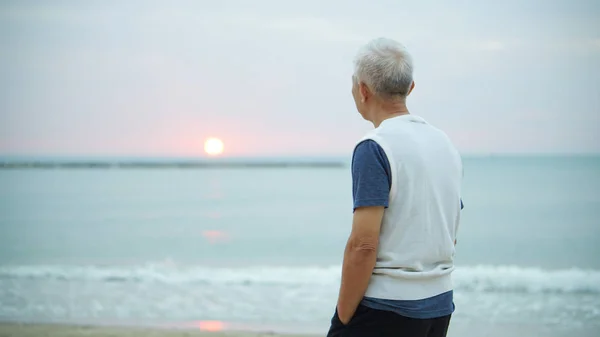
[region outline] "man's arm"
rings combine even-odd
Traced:
[[[391,175],[389,162],[383,150],[374,140],[368,140],[361,143],[356,147],[353,158],[352,166],[354,214],[351,233],[345,249],[342,272],[342,281],[337,305],[338,315],[342,323],[347,324],[353,316],[367,289],[376,262],[381,223],[384,212],[384,208],[388,206],[391,183]]]
[[[351,234],[345,249],[342,271],[342,278],[340,291],[337,306],[339,319],[342,323],[347,324],[353,316],[367,289],[376,261],[380,229],[384,210],[383,206],[358,207],[354,213]]]

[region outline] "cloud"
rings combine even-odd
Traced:
[[[495,40],[488,40],[486,41],[478,42],[477,49],[487,51],[500,51],[505,49],[506,47],[505,43]]]
[[[600,38],[592,38],[587,40],[587,44],[593,49],[598,50],[600,51]]]
[[[600,38],[580,37],[556,38],[551,38],[549,37],[536,40],[537,41],[529,41],[525,47],[539,51],[542,51],[556,53],[590,53],[600,52]]]
[[[3,6],[0,11],[0,22],[21,22],[43,24],[66,24],[74,24],[78,25],[82,24],[87,25],[119,19],[119,12],[113,11],[103,8],[88,7],[84,6],[78,7],[70,7],[66,6],[62,7],[57,5],[42,5],[14,4]]]
[[[331,42],[340,42],[357,43],[366,42],[368,38],[350,30],[342,25],[322,18],[306,17],[301,17],[297,18],[292,18],[276,19],[268,21],[266,25],[269,28],[280,31],[298,34],[313,39]]]

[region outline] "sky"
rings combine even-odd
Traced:
[[[203,141],[210,136],[223,139],[227,156],[269,156],[346,155],[372,126],[357,114],[350,92],[354,53],[364,44],[375,37],[390,37],[404,44],[414,58],[416,88],[408,99],[409,110],[447,133],[462,153],[600,153],[600,1],[509,0],[505,1],[359,1],[351,0],[155,1],[149,0],[127,1],[0,1],[0,155],[167,156],[203,156]]]

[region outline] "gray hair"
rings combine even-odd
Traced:
[[[385,98],[404,98],[408,95],[413,79],[413,65],[411,56],[403,45],[393,40],[385,38],[379,38],[371,41],[361,48],[355,59],[354,79],[357,83],[362,82],[369,86],[374,93]]]

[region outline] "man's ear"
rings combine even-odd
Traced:
[[[415,86],[415,82],[413,81],[411,84],[410,88],[407,94],[407,96],[410,95],[410,94],[413,90]]]
[[[361,100],[362,103],[366,102],[370,97],[372,95],[369,88],[368,87],[364,82],[360,82],[359,85],[359,92]]]

